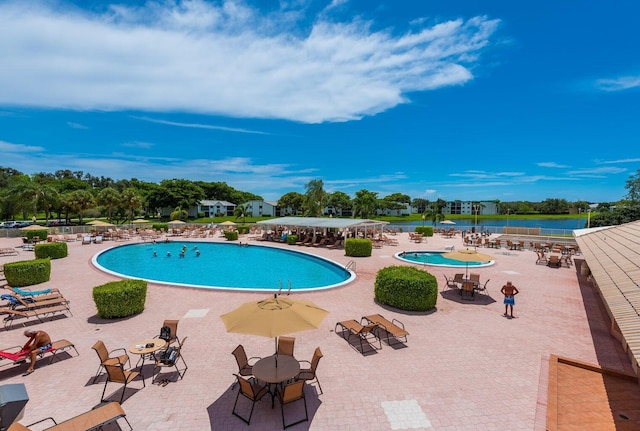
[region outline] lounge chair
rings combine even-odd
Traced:
[[[18,253],[17,249],[9,247],[4,247],[6,248],[0,248],[0,256],[5,256],[18,255]]]
[[[82,245],[91,244],[92,242],[91,236],[83,236],[82,239]]]
[[[343,240],[342,239],[338,239],[332,244],[327,246],[328,249],[337,249],[342,247]]]
[[[122,419],[127,423],[129,430],[133,430],[130,423],[126,418],[126,414],[119,403],[115,402],[111,402],[101,406],[62,422],[58,423],[51,417],[46,418],[26,426],[16,422],[9,426],[8,431],[32,431],[30,427],[45,421],[52,421],[54,425],[46,429],[50,431],[90,430],[94,430],[101,429],[107,425]]]
[[[42,322],[47,318],[51,318],[60,313],[71,313],[69,309],[66,305],[57,305],[53,306],[49,306],[24,310],[5,307],[0,307],[0,314],[4,314],[8,315],[3,320],[5,329],[9,329],[12,325],[14,320],[23,318],[28,320],[29,319],[35,318]]]
[[[375,335],[375,331],[377,328],[376,324],[361,325],[357,320],[347,320],[345,321],[337,322],[334,330],[336,333],[339,326],[341,329],[342,337],[353,347],[349,341],[351,336],[355,336],[359,339],[360,349],[360,353],[364,354],[364,345],[365,343],[369,345],[373,348],[379,350],[382,348],[381,341]],[[377,339],[379,346],[376,348],[372,341],[375,342]]]
[[[409,335],[409,332],[405,330],[404,324],[398,320],[394,318],[390,321],[385,318],[379,314],[374,314],[372,315],[365,316],[362,318],[371,324],[377,325],[379,331],[381,329],[386,332],[387,343],[391,342],[390,341],[390,337],[394,337],[397,341],[405,343],[407,342],[407,335]]]
[[[27,350],[22,350],[21,346],[15,346],[6,349],[0,352],[0,360],[7,359],[13,362],[11,364],[19,364],[24,363],[31,353]],[[57,356],[58,352],[62,352],[72,348],[76,353],[77,357],[79,354],[74,344],[67,340],[59,340],[54,342],[53,341],[51,348],[39,354],[39,358],[44,358],[45,355],[50,354],[49,364],[53,363]],[[20,349],[14,352],[9,351],[14,349]]]
[[[61,295],[56,294],[39,297],[24,297],[9,293],[1,294],[0,298],[8,300],[10,308],[14,310],[25,311],[57,306],[65,306],[69,311],[69,301]]]

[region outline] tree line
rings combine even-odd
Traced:
[[[237,190],[223,182],[208,182],[183,179],[167,179],[157,183],[143,181],[135,178],[115,180],[104,176],[97,177],[82,171],[59,170],[52,173],[42,172],[28,175],[11,168],[0,167],[0,219],[11,219],[20,214],[24,221],[31,215],[44,213],[47,222],[52,218],[68,220],[77,217],[81,223],[85,216],[106,216],[111,222],[120,223],[133,219],[138,215],[153,218],[161,208],[174,208],[178,215],[184,214],[186,209],[195,206],[204,199],[224,200],[236,204],[236,218],[251,216],[246,205],[241,205],[251,200],[262,200],[261,196],[251,193]],[[320,216],[327,215],[326,210],[334,214],[347,214],[354,217],[371,218],[380,210],[400,215],[402,210],[409,205],[426,219],[435,222],[444,219],[443,210],[447,203],[444,199],[431,200],[420,198],[411,198],[408,194],[394,193],[379,198],[379,193],[363,189],[357,191],[353,198],[341,191],[327,192],[321,179],[314,179],[304,185],[305,193],[289,192],[279,198],[277,205],[282,208],[287,208],[292,215]],[[624,183],[628,193],[624,200],[616,202],[602,202],[598,204],[591,219],[591,226],[617,224],[640,219],[640,169]],[[495,199],[499,214],[565,214],[583,212],[591,209],[591,203],[586,201],[569,202],[565,199],[550,198],[540,202],[521,201],[501,202]],[[482,215],[482,202],[474,202]]]

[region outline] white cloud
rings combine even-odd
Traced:
[[[66,124],[70,127],[75,129],[79,129],[84,130],[88,129],[88,127],[74,122],[67,122]]]
[[[621,159],[605,161],[599,161],[596,163],[603,164],[611,164],[630,163],[635,163],[640,162],[640,158],[624,158],[626,159]]]
[[[149,142],[135,141],[131,141],[133,142],[129,142],[122,144],[122,146],[132,148],[140,148],[147,149],[152,148],[156,145],[154,144]]]
[[[21,153],[42,152],[46,149],[40,146],[31,146],[27,145],[10,143],[5,141],[0,141],[0,152],[9,153]]]
[[[500,22],[483,17],[443,22],[397,35],[387,31],[372,31],[370,23],[354,19],[341,22],[324,14],[314,17],[312,25],[301,21],[305,15],[292,10],[271,12],[267,15],[239,1],[229,0],[213,3],[197,0],[149,2],[140,7],[112,6],[104,13],[82,11],[64,3],[15,1],[1,3],[0,50],[2,56],[0,104],[54,108],[116,110],[140,110],[154,112],[184,111],[240,117],[289,119],[304,122],[346,121],[376,114],[407,101],[406,93],[462,84],[473,78],[471,70]],[[335,1],[333,5],[349,14],[347,2]]]
[[[551,168],[569,168],[570,166],[557,163],[558,162],[541,162],[537,163],[537,166]]]
[[[251,130],[247,129],[237,128],[233,128],[221,126],[210,125],[195,123],[183,123],[157,119],[146,117],[132,116],[131,118],[154,123],[188,128],[196,128],[213,130],[217,130],[242,133],[253,134],[262,134],[266,135],[270,133],[264,132]]]
[[[625,90],[640,87],[640,76],[628,76],[612,79],[604,79],[596,80],[595,87],[600,90],[610,92]]]

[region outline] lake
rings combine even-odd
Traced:
[[[478,219],[477,226],[477,231],[488,231],[492,233],[503,233],[503,227],[509,226],[514,227],[524,227],[541,228],[541,234],[547,235],[558,234],[570,235],[574,229],[579,229],[586,228],[587,221],[586,217],[581,219],[551,219],[547,218],[533,219],[520,219],[516,218],[502,219]],[[473,219],[455,220],[455,224],[444,224],[438,223],[436,227],[445,228],[453,227],[457,230],[471,230],[475,226]],[[403,231],[413,231],[416,226],[423,226],[422,221],[409,221],[405,222],[391,222],[385,229],[400,229],[401,227]],[[430,221],[426,221],[424,225],[428,227],[432,225]]]

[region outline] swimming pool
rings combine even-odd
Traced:
[[[234,243],[185,242],[172,242],[130,244],[109,248],[95,255],[92,260],[93,264],[101,270],[120,277],[142,279],[150,282],[190,287],[252,291],[267,291],[274,292],[280,290],[303,291],[327,289],[341,286],[355,279],[355,273],[330,260],[303,252],[259,245],[241,246]],[[179,257],[185,247],[184,257]]]
[[[395,254],[394,257],[407,262],[431,266],[450,267],[476,267],[474,268],[485,267],[495,264],[494,260],[487,262],[465,262],[447,258],[442,256],[446,252],[440,251],[405,251]]]

